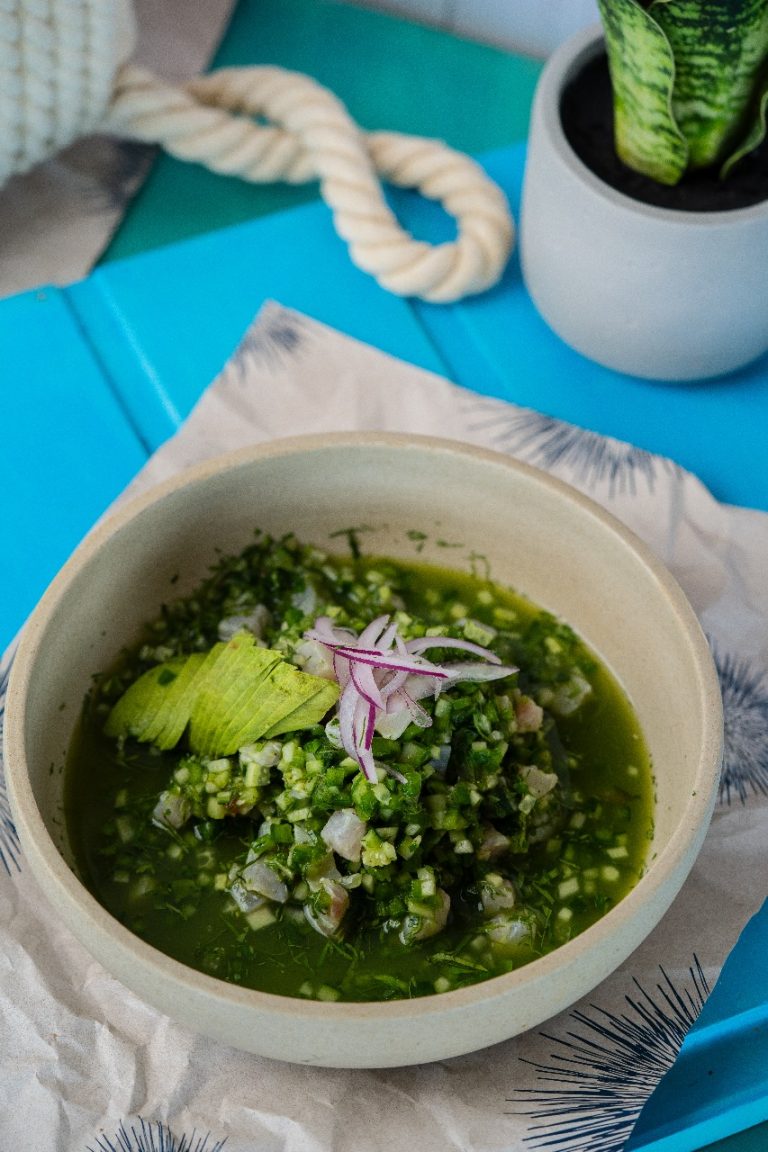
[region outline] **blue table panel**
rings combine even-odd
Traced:
[[[693,1029],[687,1034],[677,1060],[649,1100],[626,1147],[626,1152],[691,1152],[712,1141],[768,1120],[768,1096],[765,1089],[768,1072],[768,972],[765,961],[768,950],[768,903],[750,921],[728,959]],[[768,1133],[761,1129],[762,1142],[754,1144],[755,1149],[768,1147]]]
[[[2,517],[4,541],[0,603],[0,651],[8,645],[56,572],[93,523],[145,462],[146,456],[62,292],[52,289],[33,292],[3,302],[0,308],[0,394],[2,398],[2,451],[0,455],[0,490],[3,494]]]
[[[315,203],[225,229],[101,267],[86,280],[68,290],[69,297],[145,442],[153,448],[172,434],[231,355],[258,309],[268,299],[275,299],[392,354],[436,372],[445,372],[443,361],[406,302],[390,294],[350,263],[346,248],[333,230],[330,212],[323,203]]]

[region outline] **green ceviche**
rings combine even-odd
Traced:
[[[648,754],[631,707],[616,680],[567,625],[481,574],[361,555],[356,541],[343,558],[287,536],[277,541],[259,533],[243,554],[223,559],[193,595],[169,603],[147,627],[142,643],[95,679],[69,756],[66,797],[68,829],[82,878],[101,903],[132,931],[169,955],[210,975],[268,992],[326,1000],[379,1000],[441,993],[512,970],[561,945],[610,910],[640,877],[652,830],[652,778]]]

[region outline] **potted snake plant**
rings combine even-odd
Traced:
[[[691,380],[723,375],[747,364],[768,350],[768,0],[598,0],[602,26],[575,36],[553,56],[542,73],[533,106],[521,212],[521,258],[525,283],[537,308],[556,333],[579,352],[615,370],[650,379]]]

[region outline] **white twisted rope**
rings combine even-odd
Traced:
[[[505,196],[474,161],[437,141],[389,132],[362,133],[338,98],[308,77],[276,67],[226,68],[194,80],[181,90],[137,68],[126,65],[116,76],[113,100],[103,128],[124,137],[159,144],[178,158],[203,163],[212,170],[256,182],[320,180],[321,193],[332,210],[336,229],[348,244],[353,261],[391,292],[445,303],[487,289],[499,279],[513,245],[514,228]],[[427,197],[440,201],[457,222],[456,240],[435,245],[416,240],[402,228],[384,198],[379,177],[399,186],[416,188]],[[265,118],[269,123],[257,123],[253,117]]]

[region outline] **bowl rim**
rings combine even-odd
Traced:
[[[55,905],[61,902],[100,935],[106,933],[123,952],[164,982],[170,980],[194,994],[238,1008],[292,1019],[298,1014],[318,1022],[339,1019],[368,1023],[423,1018],[498,1000],[518,988],[541,982],[579,960],[580,954],[604,948],[607,955],[616,920],[628,919],[678,872],[675,888],[667,893],[659,921],[681,887],[704,839],[716,798],[723,743],[722,700],[712,655],[696,615],[677,581],[647,545],[611,513],[568,483],[514,457],[456,440],[413,434],[381,432],[335,432],[282,438],[220,454],[186,468],[141,494],[118,502],[86,536],[54,578],[22,630],[9,677],[4,728],[4,756],[7,790],[23,853],[38,881],[46,880],[45,894]],[[24,734],[27,690],[46,630],[66,590],[108,542],[144,512],[177,492],[256,461],[343,448],[414,450],[463,456],[518,473],[549,489],[600,522],[638,556],[672,606],[696,669],[699,693],[707,701],[695,782],[676,829],[676,833],[652,861],[646,861],[646,872],[616,906],[578,936],[520,968],[461,989],[404,1000],[323,1002],[267,993],[223,981],[185,965],[139,938],[106,911],[69,867],[45,826],[28,778]],[[637,931],[629,950],[594,978],[593,987],[645,938],[649,930]],[[682,858],[690,853],[690,863],[680,871]]]

